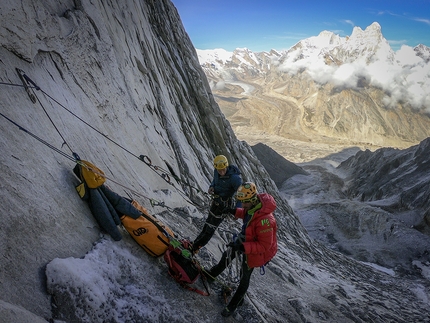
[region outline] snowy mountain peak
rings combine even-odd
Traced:
[[[205,51],[197,50],[201,65],[213,70],[205,70],[206,74],[210,74],[215,79],[223,79],[225,75],[233,76],[236,72],[241,75],[267,75],[271,73],[287,73],[294,75],[300,72],[305,72],[316,82],[320,84],[331,83],[335,85],[350,88],[356,88],[359,80],[366,80],[367,84],[381,89],[390,96],[386,98],[384,105],[394,107],[399,102],[410,102],[415,109],[427,109],[429,98],[427,90],[430,86],[430,78],[428,73],[422,73],[422,68],[429,69],[428,64],[430,60],[430,48],[420,45],[413,48],[405,45],[395,53],[391,48],[388,42],[383,36],[380,24],[375,22],[363,30],[359,27],[355,27],[350,37],[342,37],[330,31],[324,30],[317,36],[313,36],[300,41],[288,50],[279,52],[274,51],[254,53],[248,49],[236,49],[233,53],[222,50]],[[408,82],[401,82],[407,76]]]
[[[430,48],[424,45],[420,44],[413,49],[417,56],[421,58],[427,63],[430,61]]]
[[[383,37],[379,23],[374,22],[363,31],[360,27],[354,27],[353,31],[347,42],[346,42],[341,51],[346,61],[352,62],[353,61],[362,61],[366,64],[374,62],[378,60],[392,62],[394,59],[394,54],[387,40]]]
[[[357,39],[364,39],[369,41],[376,40],[380,41],[383,37],[382,34],[381,27],[378,22],[374,22],[363,31],[360,27],[356,26],[353,29],[353,31],[350,37],[350,40]]]
[[[363,31],[360,27],[354,27],[353,31],[351,35],[348,40],[347,47],[351,48],[351,47],[360,49],[366,49],[366,51],[374,51],[376,52],[378,48],[385,48],[386,51],[392,51],[387,41],[383,36],[381,31],[381,27],[378,23],[374,22]]]
[[[207,64],[210,66],[217,67],[228,62],[232,60],[233,52],[229,52],[223,49],[205,50],[201,50],[197,49],[196,52],[197,50],[198,59],[201,65]]]
[[[363,30],[359,27],[354,27],[353,31],[350,37],[342,37],[330,31],[324,30],[317,36],[313,36],[300,41],[287,51],[281,52],[270,52],[254,53],[247,48],[238,48],[232,52],[228,52],[220,49],[212,50],[197,50],[200,64],[219,68],[230,61],[239,68],[260,68],[261,61],[267,61],[274,58],[280,61],[287,62],[295,62],[302,61],[301,65],[319,64],[320,60],[324,65],[330,62],[339,65],[356,61],[360,61],[367,65],[378,60],[394,62],[394,54],[387,40],[383,37],[380,24],[375,22]],[[270,65],[263,65],[267,67]]]
[[[238,48],[233,52],[233,56],[236,60],[235,64],[236,63],[240,65],[241,63],[253,65],[259,65],[259,61],[255,53],[250,50],[246,48]]]
[[[322,31],[319,35],[315,37],[311,37],[306,40],[305,40],[307,44],[311,44],[316,47],[321,48],[327,47],[336,46],[340,45],[345,42],[345,39],[337,35],[330,31]]]

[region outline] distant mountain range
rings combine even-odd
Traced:
[[[298,151],[287,149],[289,153],[285,152],[283,140],[292,140],[301,147],[300,142],[312,142],[331,145],[377,147],[389,146],[403,148],[417,143],[430,135],[430,48],[423,45],[414,47],[404,46],[395,53],[382,34],[380,25],[375,22],[363,30],[356,26],[349,37],[341,37],[329,31],[323,31],[317,36],[301,40],[288,50],[255,53],[245,48],[229,52],[222,49],[206,50],[197,50],[198,57],[208,79],[217,102],[232,125],[238,137],[251,143],[263,142],[270,145],[285,157],[298,161],[306,160],[306,156],[299,157]]]

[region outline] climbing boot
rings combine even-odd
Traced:
[[[205,277],[208,283],[213,283],[215,281],[215,277],[209,272],[211,271],[208,271],[204,269],[203,268],[202,273]]]
[[[230,316],[235,312],[230,310],[229,311],[228,307],[225,307],[221,313],[221,315],[224,317],[228,317]]]

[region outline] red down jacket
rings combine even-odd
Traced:
[[[243,243],[248,266],[251,268],[259,267],[264,265],[274,257],[277,251],[277,224],[272,212],[276,209],[276,203],[273,197],[267,193],[257,194],[261,203],[261,208],[259,208],[252,213],[253,210],[246,210],[242,208],[237,208],[234,217],[244,219],[247,212],[251,217],[245,230],[245,240]]]

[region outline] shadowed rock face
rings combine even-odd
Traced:
[[[289,178],[295,175],[300,174],[305,175],[308,173],[300,167],[284,158],[275,151],[265,144],[260,143],[251,147],[252,149],[269,174],[273,181],[274,181],[278,188],[281,188],[282,184]]]
[[[416,146],[403,150],[385,148],[372,153],[368,151],[360,152],[339,165],[339,169],[348,173],[347,182],[344,189],[349,198],[375,205],[387,211],[395,213],[406,213],[410,211],[416,215],[410,224],[417,227],[424,232],[428,232],[427,216],[430,206],[430,191],[427,173],[430,168],[430,158],[428,153],[430,149],[430,139],[426,139]]]
[[[238,140],[215,102],[194,50],[175,9],[169,1],[3,1],[0,5],[0,63],[2,83],[20,84],[15,68],[21,68],[42,90],[35,90],[38,100],[34,105],[23,88],[13,86],[1,90],[1,112],[67,155],[77,152],[81,158],[93,162],[109,176],[108,186],[122,195],[140,193],[141,202],[181,236],[195,237],[202,226],[209,202],[205,194],[213,173],[212,158],[222,152],[235,164],[240,165],[244,178],[253,178],[260,190],[271,193],[277,201],[279,252],[261,278],[256,270],[244,307],[239,311],[246,322],[323,322],[419,322],[427,318],[428,304],[416,290],[427,292],[429,287],[419,281],[413,282],[386,275],[324,247],[311,239],[288,203],[284,200],[250,147]],[[36,321],[31,313],[46,320],[118,322],[125,313],[135,321],[184,322],[218,322],[223,305],[219,303],[216,293],[207,298],[188,293],[169,278],[165,264],[146,255],[127,234],[117,243],[102,234],[88,207],[76,194],[75,187],[79,182],[72,171],[76,163],[32,137],[3,118],[0,122],[1,205],[0,248],[0,314],[2,323],[14,314],[20,316],[19,322]],[[219,258],[219,246],[227,242],[226,231],[240,228],[239,222],[226,222],[200,257],[205,266],[213,265]],[[153,164],[169,170],[172,182],[167,182],[137,157],[142,154],[149,156]],[[165,202],[169,209],[151,206],[150,199]],[[72,259],[75,266],[61,267],[64,259]],[[74,281],[81,283],[78,288],[69,288]]]
[[[332,155],[318,162],[311,162],[301,166],[308,173],[307,177],[298,175],[286,181],[283,186],[283,192],[311,236],[329,247],[362,261],[375,263],[388,268],[392,268],[400,275],[405,276],[428,277],[430,240],[428,220],[429,200],[429,175],[422,170],[429,167],[429,157],[428,152],[429,138],[416,145],[404,150],[389,148],[382,148],[374,152],[367,150],[358,152],[337,166]]]

